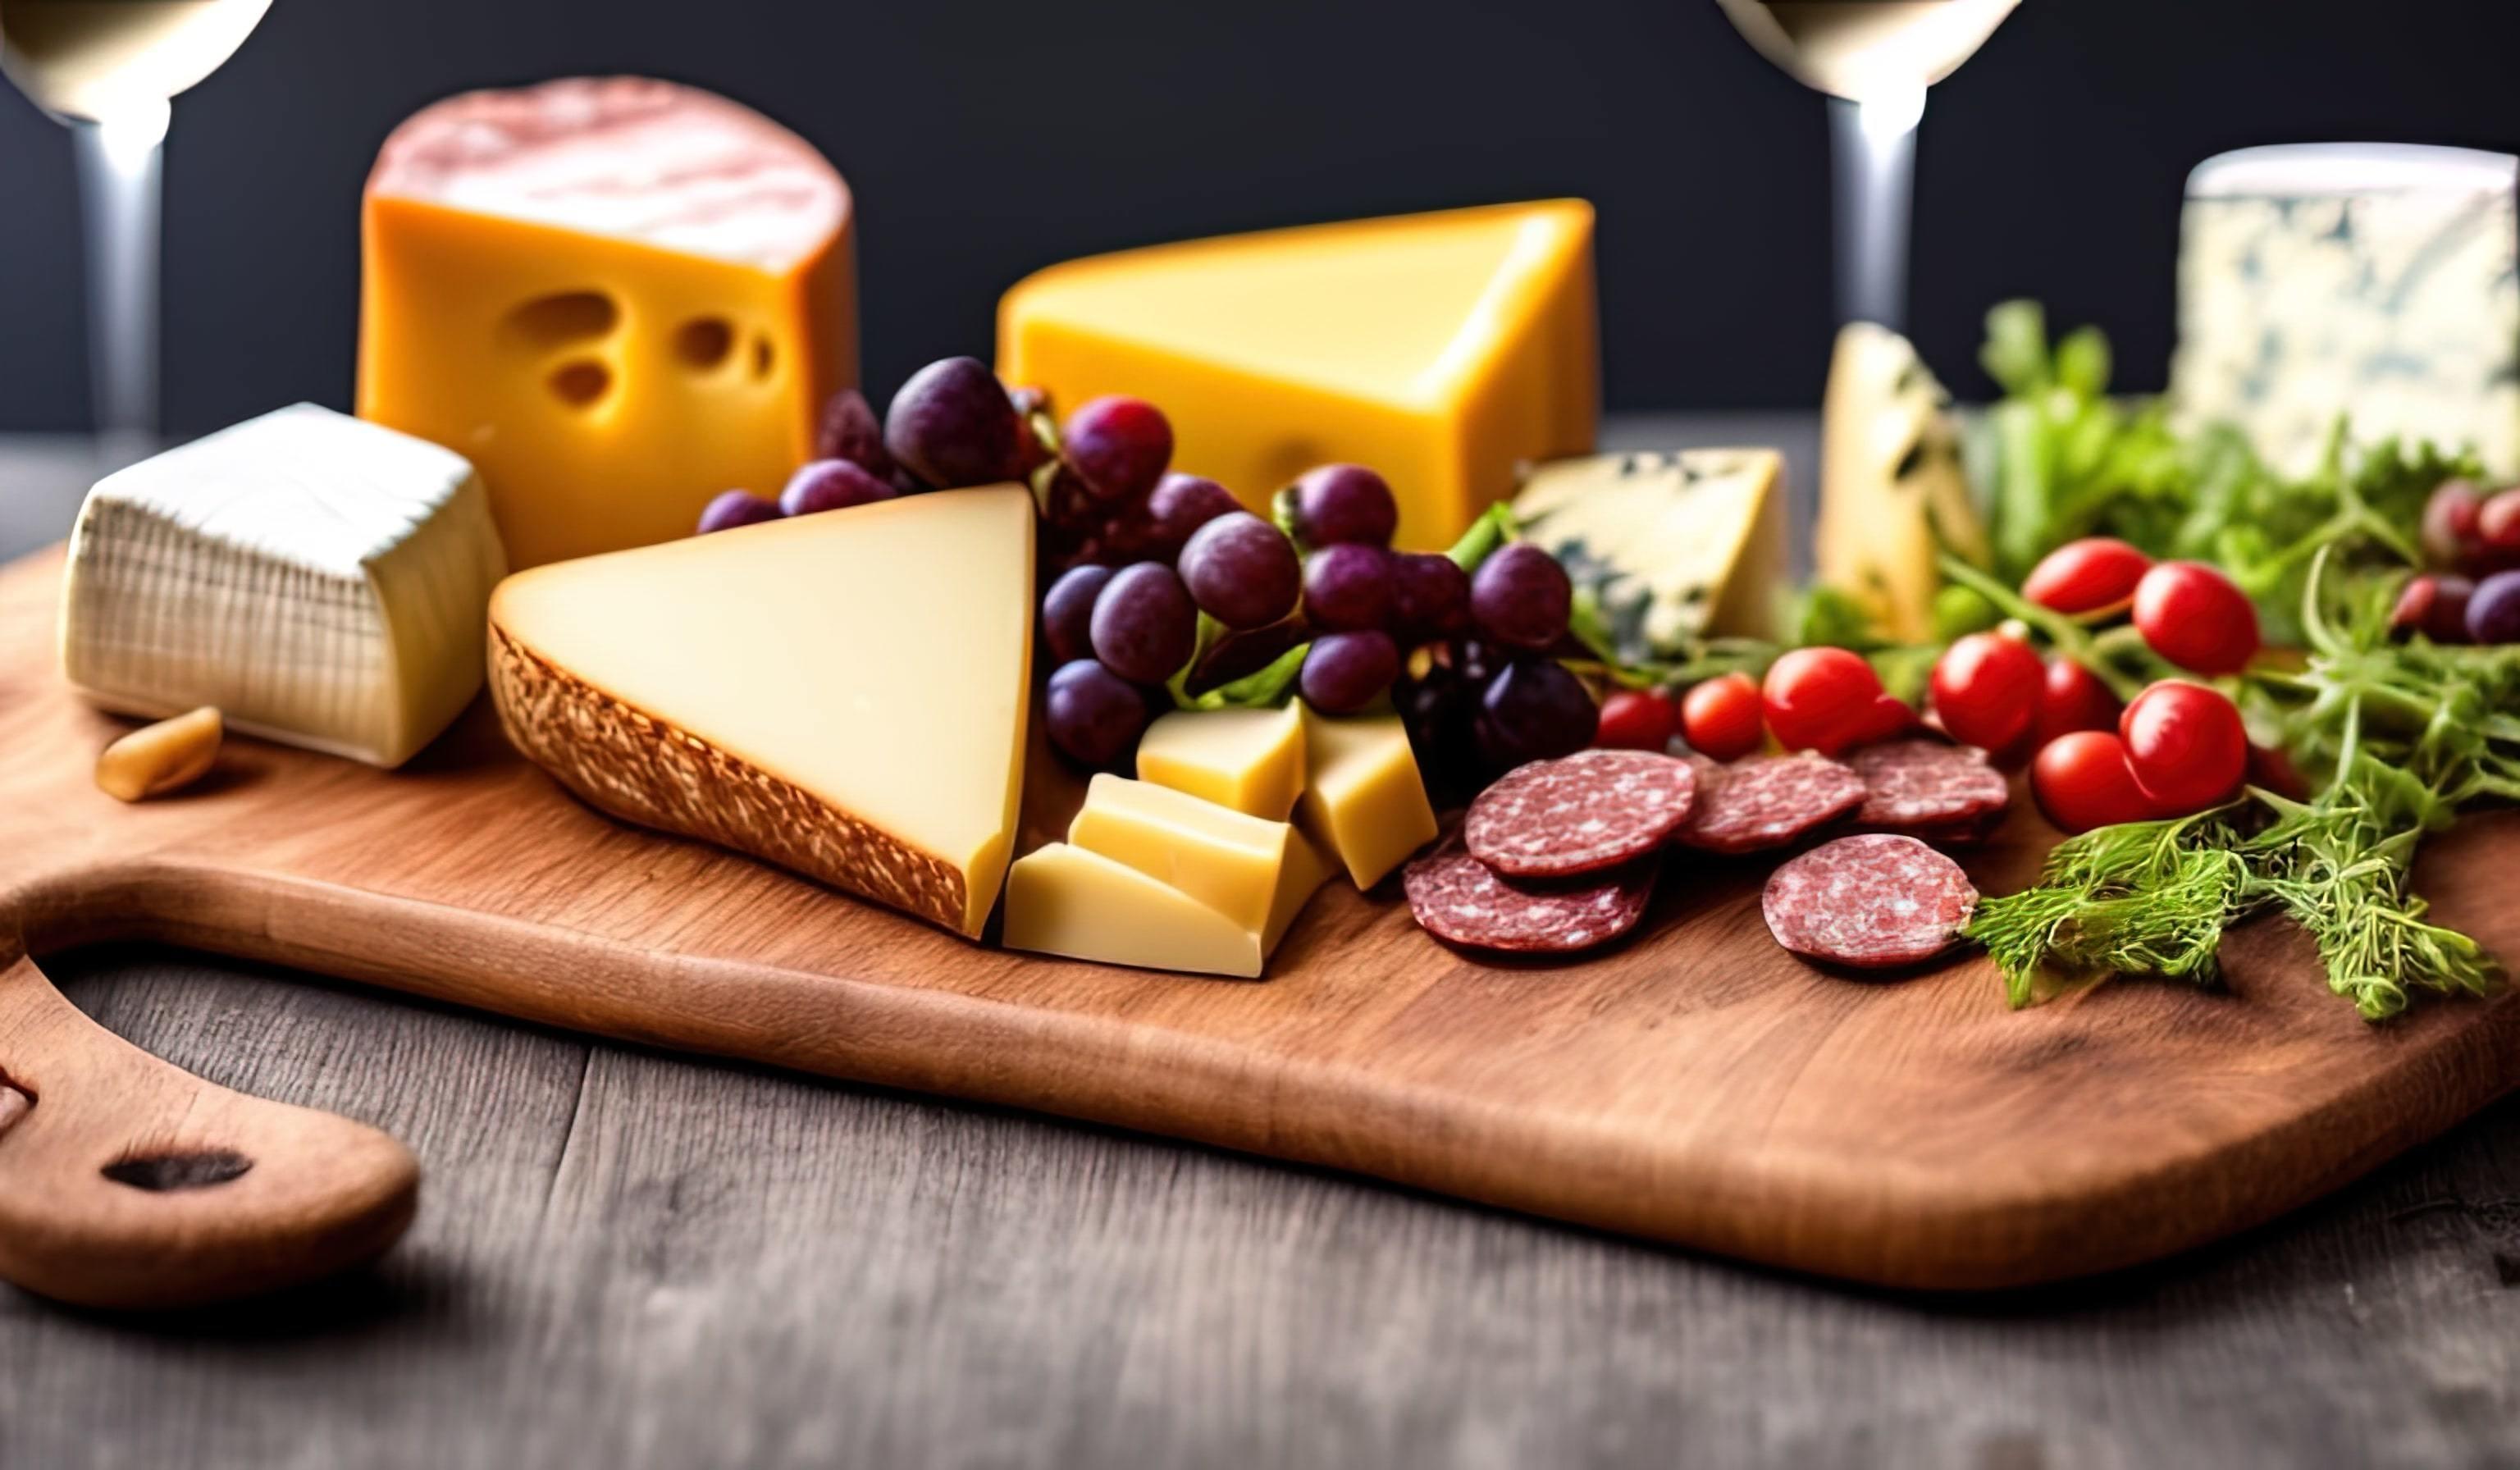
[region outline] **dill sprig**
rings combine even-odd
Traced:
[[[2058,844],[2034,887],[1982,904],[1969,929],[1996,960],[2016,1007],[2070,984],[2132,973],[2214,982],[2220,936],[2229,926],[2263,911],[2282,911],[2315,938],[2330,987],[2373,1022],[2402,1012],[2416,993],[2487,994],[2498,969],[2474,939],[2427,920],[2427,903],[2409,885],[2418,843],[2475,802],[2520,798],[2520,650],[2392,643],[2387,624],[2390,587],[2377,579],[2330,595],[2324,552],[2312,560],[2302,611],[2308,655],[2301,669],[2253,671],[2241,691],[2254,724],[2275,730],[2303,769],[2323,773],[2317,794],[2302,802],[2252,786],[2233,804],[2194,817],[2102,827]]]

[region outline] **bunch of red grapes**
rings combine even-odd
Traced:
[[[2436,488],[2422,514],[2421,541],[2427,559],[2441,571],[2421,573],[2408,583],[2394,613],[2401,631],[2420,631],[2437,643],[2511,644],[2520,641],[2520,485],[2488,494],[2467,480],[2451,480]]]
[[[1448,556],[1391,550],[1399,513],[1390,488],[1375,471],[1353,465],[1323,466],[1300,477],[1288,498],[1292,535],[1248,510],[1216,480],[1169,469],[1175,438],[1163,413],[1143,399],[1112,395],[1088,401],[1058,424],[1038,389],[1007,387],[977,359],[951,357],[921,370],[900,388],[880,422],[855,389],[834,396],[822,421],[815,459],[799,468],[776,501],[737,489],[717,497],[701,515],[701,532],[936,490],[1024,480],[1040,506],[1044,566],[1055,574],[1042,599],[1043,641],[1054,663],[1045,709],[1046,731],[1058,749],[1088,766],[1110,767],[1127,755],[1179,674],[1193,692],[1254,673],[1302,646],[1294,691],[1325,714],[1361,711],[1397,685],[1422,760],[1463,752],[1488,773],[1583,748],[1595,735],[1595,706],[1583,684],[1549,655],[1565,642],[1572,591],[1563,568],[1539,547],[1510,543],[1482,559],[1473,576]],[[1407,652],[1434,644],[1423,678],[1404,679]],[[1200,649],[1200,613],[1222,630]]]

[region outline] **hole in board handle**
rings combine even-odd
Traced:
[[[239,1179],[253,1167],[253,1160],[227,1148],[207,1150],[126,1159],[107,1165],[100,1171],[107,1180],[148,1192],[168,1192],[209,1187]]]

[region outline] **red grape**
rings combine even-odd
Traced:
[[[996,483],[1017,473],[1020,428],[1016,412],[1007,392],[985,364],[968,356],[943,359],[918,371],[897,392],[886,414],[884,444],[891,456],[928,487],[941,489]]]
[[[1199,527],[1215,518],[1241,509],[1232,493],[1213,479],[1178,471],[1165,473],[1149,495],[1147,508],[1161,544],[1177,553]]]
[[[1317,550],[1305,560],[1303,600],[1306,617],[1316,627],[1331,631],[1380,628],[1393,605],[1389,554],[1377,546],[1362,543],[1336,543]]]
[[[728,490],[713,498],[703,510],[697,525],[697,534],[706,534],[735,527],[780,519],[783,513],[778,503],[744,490]]]
[[[1598,726],[1596,707],[1580,680],[1552,659],[1528,658],[1511,662],[1491,679],[1483,695],[1475,729],[1478,747],[1491,770],[1500,773],[1529,762],[1571,754],[1589,745]]]
[[[1351,542],[1387,546],[1397,526],[1397,509],[1391,490],[1378,472],[1355,465],[1328,465],[1309,470],[1296,481],[1294,520],[1297,535],[1311,548]]]
[[[2420,540],[2426,556],[2434,564],[2447,567],[2460,564],[2478,538],[2478,523],[2483,498],[2476,484],[2463,479],[2452,479],[2439,484],[2427,500],[2420,517]]]
[[[1045,722],[1049,737],[1059,750],[1082,763],[1098,768],[1111,766],[1130,749],[1148,722],[1148,710],[1144,694],[1135,687],[1093,659],[1077,659],[1061,665],[1050,678],[1045,702]]]
[[[1306,702],[1323,713],[1337,714],[1359,710],[1391,686],[1401,670],[1397,647],[1388,635],[1378,630],[1330,632],[1315,638],[1306,653],[1299,676],[1299,691]]]
[[[1139,683],[1157,684],[1169,678],[1191,658],[1195,643],[1195,608],[1175,570],[1156,562],[1141,562],[1114,573],[1096,599],[1088,627],[1095,656],[1115,674]]]
[[[1571,584],[1565,571],[1549,553],[1530,543],[1518,542],[1501,548],[1485,558],[1471,578],[1470,610],[1482,634],[1496,642],[1524,649],[1546,649],[1565,633],[1571,608]]]
[[[2435,577],[2435,587],[2422,629],[2434,643],[2447,645],[2460,645],[2469,642],[2468,612],[2479,585],[2467,577],[2446,574]]]
[[[1060,664],[1092,655],[1091,625],[1096,601],[1112,576],[1110,567],[1089,564],[1070,568],[1055,581],[1043,599],[1043,627],[1046,646],[1053,659]]]
[[[881,426],[863,393],[855,387],[840,390],[828,401],[818,424],[814,451],[816,459],[849,461],[878,477],[888,479],[895,466],[884,447]]]
[[[1249,630],[1277,621],[1292,611],[1300,592],[1301,569],[1290,542],[1273,525],[1251,512],[1238,511],[1210,519],[1190,537],[1179,557],[1179,571],[1197,606],[1233,630]]]
[[[2497,645],[2520,643],[2520,570],[2498,572],[2478,582],[2465,608],[2466,629],[2471,639],[2478,644]]]
[[[1394,553],[1391,557],[1392,597],[1391,616],[1395,631],[1405,641],[1415,643],[1456,636],[1469,629],[1470,581],[1466,573],[1448,557],[1438,554]]]
[[[1148,495],[1162,476],[1175,443],[1171,427],[1161,412],[1144,399],[1109,394],[1090,400],[1070,416],[1061,433],[1063,457],[1097,499],[1106,502],[1130,502]]]
[[[842,459],[826,459],[806,463],[790,477],[780,498],[781,512],[791,516],[844,509],[895,498],[894,486],[854,462]]]

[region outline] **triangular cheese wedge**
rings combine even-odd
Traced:
[[[1945,548],[1973,562],[1986,558],[1986,539],[1963,476],[1958,428],[1949,413],[1950,397],[1907,338],[1873,323],[1845,325],[1837,337],[1823,405],[1821,499],[1815,542],[1818,579],[1858,598],[1892,639],[1909,644],[1932,640],[1934,597],[1942,582],[1936,558]]]
[[[1592,447],[1598,400],[1590,204],[1556,200],[1307,227],[1137,249],[1055,265],[1018,284],[1000,304],[1000,370],[1008,381],[1044,387],[1067,407],[1103,393],[1133,393],[1162,404],[1177,434],[1176,468],[1215,477],[1255,508],[1307,468],[1339,460],[1371,466],[1389,479],[1401,503],[1400,546],[1441,548],[1483,507],[1512,490],[1514,464],[1584,452]]]
[[[1028,703],[1034,512],[1028,491],[1012,485],[916,496],[539,567],[502,582],[490,601],[491,687],[511,740],[584,799],[624,819],[741,850],[976,937],[1002,885],[1015,827]]]

